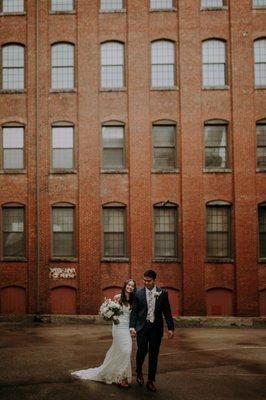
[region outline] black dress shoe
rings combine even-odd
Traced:
[[[137,374],[136,381],[139,386],[143,386],[144,382],[143,376],[141,372],[140,374]]]
[[[156,388],[153,381],[148,380],[146,384],[146,386],[147,390],[152,392],[156,392]]]

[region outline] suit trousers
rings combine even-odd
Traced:
[[[155,377],[157,369],[157,365],[159,352],[162,336],[162,330],[153,323],[146,321],[144,326],[141,330],[137,332],[137,344],[138,346],[136,358],[136,371],[139,375],[142,371],[142,367],[147,353],[149,353],[148,368],[148,380],[155,381]]]

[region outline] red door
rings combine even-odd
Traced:
[[[1,290],[1,314],[25,314],[26,312],[26,292],[24,288],[13,286],[9,286],[11,287],[6,287]]]
[[[53,289],[52,288],[51,297],[51,310],[52,314],[76,314],[76,291],[74,288],[68,287],[58,287]]]
[[[207,292],[207,315],[215,315],[232,316],[233,314],[233,303],[232,292],[229,290],[224,289],[220,288],[222,289],[212,289],[208,291]]]

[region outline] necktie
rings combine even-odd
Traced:
[[[152,291],[148,291],[148,314],[147,319],[152,323],[154,322],[154,318],[153,305],[153,295]]]

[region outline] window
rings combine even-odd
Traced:
[[[53,248],[52,253],[54,257],[75,257],[74,228],[74,207],[67,203],[59,203],[54,205],[52,209],[52,221],[53,243]]]
[[[202,45],[203,59],[203,87],[224,87],[226,84],[226,49],[225,42],[221,40],[212,39],[204,41]]]
[[[226,4],[225,0],[202,0],[201,3],[201,7],[203,8],[207,8],[209,9],[214,8],[214,9],[218,8],[222,8],[227,5]]]
[[[109,126],[105,125],[107,126],[102,126],[102,145],[103,147],[102,166],[105,169],[121,169],[125,168],[124,139],[124,126]]]
[[[103,206],[103,210],[104,240],[104,257],[126,257],[126,249],[125,226],[125,206],[119,203],[111,203]]]
[[[56,12],[69,12],[74,10],[74,1],[72,0],[51,0],[51,11]]]
[[[206,209],[206,251],[207,258],[229,258],[231,255],[231,221],[230,223],[231,208],[230,204],[222,201],[208,203]]]
[[[266,38],[262,39],[259,39],[255,41],[254,42],[254,60],[255,64],[254,68],[255,70],[255,86],[258,87],[266,87]]]
[[[101,11],[120,11],[124,9],[124,0],[101,0],[100,5]]]
[[[13,126],[9,125],[7,126],[3,126],[2,131],[2,143],[3,147],[2,152],[2,164],[1,168],[5,170],[18,170],[24,168],[24,126]]]
[[[178,250],[177,241],[177,206],[172,203],[160,203],[154,206],[154,232],[155,236],[154,241],[154,253],[155,257],[166,258],[173,257],[177,257],[177,248]]]
[[[263,120],[258,122],[256,126],[257,146],[257,167],[266,169],[266,120]]]
[[[161,40],[152,43],[151,48],[151,59],[152,69],[151,73],[152,87],[155,88],[169,88],[175,86],[175,73],[174,75],[175,68],[175,64],[174,43],[170,41]]]
[[[16,44],[7,44],[2,47],[2,89],[7,90],[20,90],[24,89],[24,46]]]
[[[227,125],[222,123],[218,123],[214,121],[215,122],[205,123],[205,167],[208,168],[223,169],[228,167],[228,148],[227,129]]]
[[[264,204],[259,205],[258,209],[259,217],[259,257],[262,258],[266,258],[266,203],[262,203]]]
[[[266,8],[266,0],[253,0],[253,7],[264,8]]]
[[[25,257],[25,241],[24,218],[24,206],[17,204],[7,204],[2,207],[3,217],[3,257]]]
[[[58,125],[56,126],[52,126],[52,169],[74,169],[74,127],[67,125]]]
[[[2,0],[2,10],[0,10],[4,13],[19,13],[24,12],[24,0]],[[1,4],[1,0],[0,1],[0,6]]]
[[[107,89],[118,89],[124,87],[124,44],[117,42],[108,42],[101,45],[101,87]]]
[[[160,170],[171,170],[176,168],[176,129],[175,125],[165,125],[157,124],[153,126],[153,168]]]
[[[160,9],[158,10],[165,9],[172,9],[174,7],[173,0],[150,0],[150,8],[151,10],[155,10]]]
[[[57,43],[52,46],[52,89],[59,89],[68,90],[74,88],[74,45],[66,43]]]

